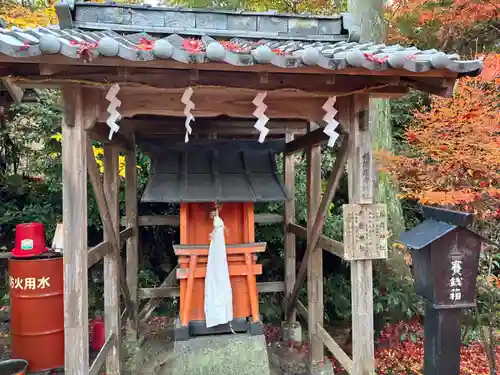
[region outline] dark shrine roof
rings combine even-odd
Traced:
[[[295,68],[305,66],[317,66],[331,70],[339,70],[347,68],[363,68],[370,70],[404,69],[411,72],[424,72],[434,69],[444,69],[463,75],[476,75],[482,70],[482,60],[461,60],[458,55],[441,52],[434,49],[422,51],[415,47],[366,43],[359,43],[358,30],[351,15],[343,14],[336,16],[316,16],[292,14],[260,13],[203,9],[188,9],[116,4],[112,3],[78,3],[74,4],[60,3],[56,5],[60,26],[30,29],[0,29],[0,54],[21,58],[43,55],[61,55],[74,59],[96,59],[101,56],[116,57],[132,61],[148,61],[157,59],[172,60],[187,64],[192,63],[224,62],[231,65],[244,67],[259,64],[270,64],[285,68]]]
[[[286,199],[286,191],[280,180],[276,167],[275,154],[283,149],[284,141],[270,141],[260,144],[255,141],[207,141],[168,145],[158,140],[148,144],[139,141],[140,146],[151,153],[152,164],[150,177],[140,202],[155,203],[182,202],[240,202],[281,201]]]
[[[443,222],[430,219],[428,219],[418,225],[409,231],[400,235],[400,241],[406,245],[406,246],[415,250],[419,250],[425,247],[457,228],[457,226]]]

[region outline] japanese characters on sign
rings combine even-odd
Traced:
[[[344,205],[344,246],[345,252],[344,256],[346,260],[359,259],[382,259],[387,258],[387,223],[386,206],[382,204],[358,205],[354,204]]]
[[[45,289],[50,287],[50,277],[38,277],[40,278],[32,277],[24,277],[26,278],[9,276],[9,282],[10,288],[14,289],[31,290],[41,289]]]
[[[461,290],[463,282],[462,273],[462,260],[456,259],[451,260],[451,267],[450,290],[450,297],[449,295],[451,301],[462,301],[462,292]]]
[[[373,183],[372,168],[373,170],[372,159],[372,155],[370,151],[362,153],[360,162],[361,168],[361,182],[362,180],[361,202],[369,202],[372,198],[372,188],[371,186]]]

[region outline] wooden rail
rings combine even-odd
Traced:
[[[319,128],[306,134],[296,138],[286,144],[285,149],[285,154],[293,154],[304,150],[310,147],[322,144],[328,142],[329,136],[324,133],[324,128]]]
[[[345,370],[350,374],[353,374],[353,361],[338,344],[318,322],[317,327],[317,336],[322,340],[324,344],[328,349],[340,363]]]
[[[111,247],[109,241],[104,241],[91,248],[88,252],[88,269],[95,264],[111,251]],[[126,240],[134,235],[134,231],[132,227],[121,230],[119,238],[120,244],[120,248],[123,246]]]
[[[308,320],[308,316],[309,314],[307,308],[299,301],[297,301],[297,305],[296,307],[299,315],[307,324]]]
[[[319,239],[318,246],[331,253],[344,259],[344,247],[342,243],[335,240],[329,238],[323,235],[321,235]],[[299,237],[306,240],[307,238],[307,229],[301,226],[295,224],[291,224],[287,227],[289,231]]]
[[[180,216],[176,215],[144,215],[138,217],[138,226],[180,226]],[[268,213],[263,213],[259,214],[255,214],[254,218],[255,224],[268,224],[283,223],[283,216],[278,214]],[[126,219],[122,217],[121,221],[121,225],[126,227]]]
[[[169,287],[145,288],[140,288],[138,293],[139,299],[150,299],[180,297],[180,288],[176,286],[171,286]],[[284,282],[278,281],[280,282],[265,282],[257,283],[257,289],[259,293],[271,293],[284,292],[285,289]]]
[[[94,360],[91,366],[89,371],[89,375],[98,375],[105,361],[107,356],[116,343],[116,337],[113,332],[107,339],[105,343]]]

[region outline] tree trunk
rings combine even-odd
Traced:
[[[384,43],[386,40],[386,24],[384,20],[384,0],[348,0],[348,10],[355,18],[360,26],[360,42]],[[369,106],[371,135],[374,151],[392,151],[392,137],[390,103],[388,99],[383,99],[371,98]],[[377,203],[383,203],[387,204],[389,226],[392,236],[396,237],[405,230],[404,221],[401,202],[398,198],[398,191],[397,187],[387,174],[382,172],[378,176],[375,192],[375,198]],[[408,269],[404,262],[403,254],[397,249],[389,248],[389,264],[394,271],[401,275],[408,275]]]

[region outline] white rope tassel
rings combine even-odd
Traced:
[[[110,88],[107,94],[106,93],[106,98],[110,103],[107,109],[107,111],[110,115],[106,121],[107,124],[110,129],[109,135],[108,137],[110,141],[114,133],[118,132],[119,128],[116,122],[120,120],[121,116],[117,109],[117,108],[121,106],[121,101],[116,97],[121,87],[117,84],[113,84]]]
[[[195,121],[195,118],[191,113],[192,110],[195,109],[195,105],[193,101],[191,101],[191,98],[193,94],[193,90],[191,87],[187,87],[182,95],[181,102],[185,105],[184,112],[185,117],[186,115],[185,124],[186,131],[185,136],[185,142],[186,144],[189,140],[189,134],[190,136],[192,132],[192,128],[190,125],[191,121]]]
[[[335,130],[339,124],[334,118],[338,112],[334,107],[336,101],[336,97],[330,97],[325,103],[322,108],[326,113],[323,118],[323,119],[327,124],[324,129],[324,133],[330,137],[328,141],[328,146],[333,147],[335,143],[339,136],[339,135]]]
[[[255,111],[253,113],[254,116],[258,118],[254,126],[260,133],[259,136],[259,143],[263,143],[266,137],[270,130],[265,126],[270,119],[264,114],[267,109],[267,105],[263,103],[264,100],[267,95],[267,92],[261,92],[256,95],[252,102],[256,107]]]

